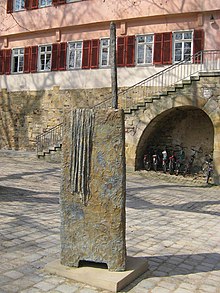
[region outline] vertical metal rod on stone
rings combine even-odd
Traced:
[[[111,73],[111,77],[112,95],[112,108],[117,109],[118,109],[118,98],[117,79],[117,74],[116,55],[116,26],[114,22],[111,22],[110,25],[110,57]]]

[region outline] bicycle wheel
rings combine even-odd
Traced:
[[[171,176],[174,172],[174,165],[172,161],[170,161],[169,164],[169,173]]]
[[[157,169],[157,163],[155,163],[157,162],[153,163],[153,168],[156,173]]]
[[[175,171],[175,175],[178,176],[180,171],[180,164],[178,162],[176,165]]]
[[[145,170],[150,171],[151,167],[151,166],[150,162],[145,162],[144,164]]]
[[[164,161],[163,166],[163,172],[166,173],[167,169],[166,163]]]
[[[207,171],[206,180],[207,185],[209,182],[209,180],[211,176],[211,171],[209,170]]]
[[[202,171],[203,177],[207,177],[208,170],[209,168],[207,164],[208,163],[203,163],[202,167]]]

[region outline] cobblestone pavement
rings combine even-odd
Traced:
[[[149,265],[148,271],[123,290],[123,292],[150,293],[165,293],[170,292],[183,293],[202,292],[206,293],[220,292],[220,187],[206,186],[200,182],[168,176],[144,172],[135,173],[129,172],[127,176],[127,247],[128,255],[147,258]],[[102,292],[108,292],[45,273],[44,268],[45,264],[59,258],[59,206],[58,202],[60,175],[60,165],[36,160],[34,156],[23,155],[18,156],[13,153],[4,153],[0,153],[0,287],[0,293],[27,292],[81,292],[85,293]]]

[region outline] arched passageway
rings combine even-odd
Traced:
[[[213,152],[214,136],[214,128],[212,122],[207,114],[202,110],[196,107],[188,106],[184,106],[180,107],[176,107],[163,112],[151,121],[142,134],[136,150],[135,169],[137,170],[143,168],[143,157],[149,148],[156,148],[159,152],[166,146],[171,148],[177,145],[181,145],[184,149],[187,157],[191,154],[191,149],[193,148],[201,151],[196,156],[196,164],[201,164],[204,159],[205,155]]]

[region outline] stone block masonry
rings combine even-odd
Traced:
[[[61,90],[58,86],[54,86],[51,90],[33,91],[25,91],[9,92],[5,89],[0,90],[0,149],[32,150],[35,150],[36,146],[36,136],[53,127],[62,122],[64,109],[72,107],[74,108],[81,107],[88,108],[94,106],[94,104],[101,102],[109,93],[109,89],[102,88],[100,89],[79,89]]]
[[[121,271],[125,270],[126,251],[125,238],[125,154],[124,115],[122,110],[104,110],[78,109],[65,113],[64,118],[63,161],[62,179],[60,200],[61,206],[61,261],[62,265],[77,267],[81,260],[99,263],[106,263],[110,271]]]

